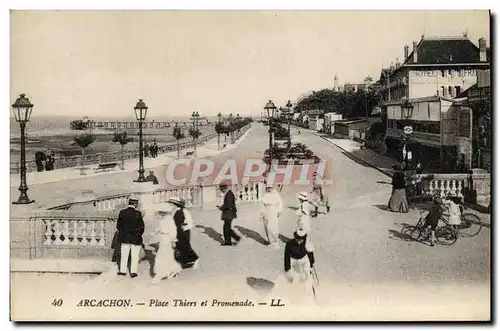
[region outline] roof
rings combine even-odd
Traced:
[[[409,54],[408,58],[405,59],[404,64],[456,64],[479,63],[479,48],[466,37],[442,37],[438,38],[425,38],[421,39],[416,48],[417,56],[417,62],[413,62],[413,51]],[[489,50],[487,50],[487,62],[490,62],[490,57]]]
[[[323,115],[323,112],[319,110],[311,110],[307,112],[307,115]]]
[[[455,101],[451,98],[448,98],[440,96],[427,96],[429,97],[424,97],[412,99],[407,100],[412,103],[427,102],[437,101],[436,102],[443,100],[453,102]],[[384,103],[385,106],[390,105],[397,105],[402,104],[406,101],[404,100],[398,100],[394,101],[391,101]]]
[[[345,119],[347,120],[343,120],[335,121],[335,124],[343,125],[347,125],[355,123],[366,122],[366,119]]]

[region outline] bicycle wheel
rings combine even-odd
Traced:
[[[472,237],[477,235],[480,231],[482,227],[482,224],[479,217],[477,215],[470,213],[464,213],[466,214],[462,214],[461,221],[461,223],[458,228],[459,233],[464,236],[468,237]]]
[[[420,228],[417,227],[412,225],[407,225],[402,228],[401,233],[402,234],[410,239],[415,240],[417,240],[420,236],[421,231]]]
[[[458,237],[458,232],[448,226],[444,226],[442,227],[438,227],[436,230],[436,238],[438,242],[442,245],[452,245],[457,241]]]

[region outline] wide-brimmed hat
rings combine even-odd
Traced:
[[[297,239],[305,239],[307,235],[307,233],[304,229],[301,228],[297,229],[294,233],[294,238]]]
[[[186,202],[185,201],[185,200],[179,197],[171,197],[166,201],[168,202],[175,205],[179,207],[185,207]]]
[[[298,196],[298,199],[301,200],[308,200],[308,196],[307,192],[300,192]]]
[[[225,180],[226,181],[223,181],[219,183],[219,187],[222,189],[223,188],[229,187],[230,185],[229,181]]]
[[[133,194],[131,194],[128,199],[128,202],[131,203],[135,203],[139,202],[139,197],[137,195]]]
[[[161,213],[172,213],[174,209],[174,206],[170,203],[158,203],[153,206],[154,211]]]

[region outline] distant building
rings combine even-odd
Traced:
[[[323,127],[323,120],[324,118],[323,111],[319,110],[311,110],[307,112],[309,129],[319,131],[321,131]]]
[[[334,134],[334,123],[343,119],[343,115],[342,114],[334,113],[335,112],[324,113],[324,119],[323,128],[326,133],[330,134]]]

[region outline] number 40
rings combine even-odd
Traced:
[[[54,299],[52,303],[52,306],[58,307],[62,306],[63,302],[63,300],[61,299]]]

